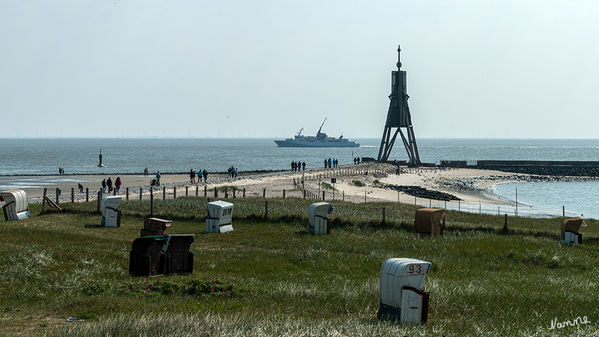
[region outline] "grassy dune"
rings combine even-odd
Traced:
[[[585,245],[574,247],[561,246],[558,241],[560,219],[531,219],[509,217],[509,232],[503,232],[503,217],[448,211],[448,226],[443,238],[415,239],[412,230],[414,206],[390,203],[357,204],[334,202],[331,235],[315,236],[306,234],[308,201],[297,199],[268,199],[268,217],[264,219],[265,199],[235,199],[234,233],[204,234],[205,198],[181,198],[155,202],[155,216],[175,219],[168,233],[196,233],[192,250],[195,255],[193,274],[145,278],[128,276],[128,260],[131,243],[143,226],[143,217],[149,213],[149,201],[131,201],[122,203],[123,223],[121,228],[99,228],[100,218],[94,203],[67,205],[65,212],[48,214],[17,222],[0,222],[0,233],[3,239],[0,249],[0,335],[92,336],[446,336],[599,335],[599,268],[599,230],[596,221],[587,221],[588,227],[582,229]],[[421,327],[376,321],[381,263],[389,257],[413,257],[433,262],[423,287],[431,293],[429,322]],[[551,320],[572,320],[578,316],[587,316],[591,324],[549,331]],[[70,316],[85,320],[71,323],[64,322]],[[386,207],[386,223],[381,223],[382,207]],[[39,205],[32,205],[34,215],[39,213]]]

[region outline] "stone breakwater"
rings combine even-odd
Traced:
[[[385,189],[389,189],[405,193],[406,194],[420,198],[437,200],[446,201],[461,200],[461,199],[451,194],[438,191],[431,190],[418,186],[408,186],[400,185],[402,186],[388,184],[383,186]]]

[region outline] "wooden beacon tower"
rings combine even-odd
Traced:
[[[379,150],[378,159],[379,162],[386,162],[388,159],[398,134],[400,135],[409,158],[409,165],[413,166],[417,166],[421,164],[412,123],[411,116],[408,104],[407,83],[407,76],[406,71],[401,70],[400,53],[400,46],[397,47],[398,54],[397,71],[392,71],[392,91],[389,96],[390,102],[385,126]],[[407,136],[402,132],[401,128],[406,128],[406,132]],[[395,132],[391,135],[393,128],[396,128]]]

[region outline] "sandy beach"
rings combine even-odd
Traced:
[[[240,173],[237,179],[232,179],[223,174],[209,174],[208,183],[192,184],[187,174],[162,174],[161,179],[161,186],[154,188],[155,198],[173,198],[175,189],[178,197],[187,195],[192,196],[203,196],[205,189],[208,196],[214,197],[214,188],[220,189],[219,197],[223,197],[225,188],[229,190],[228,197],[233,197],[233,189],[236,189],[236,197],[241,197],[244,189],[247,197],[257,196],[278,197],[303,197],[302,176],[304,180],[303,187],[309,195],[321,197],[324,190],[326,200],[339,199],[354,202],[363,202],[390,201],[406,203],[414,203],[425,206],[434,205],[446,207],[465,207],[483,204],[488,205],[510,205],[512,201],[504,200],[493,194],[492,188],[496,183],[523,180],[525,176],[505,172],[459,168],[446,169],[434,168],[414,168],[402,167],[399,176],[395,165],[372,163],[340,167],[335,169],[314,169],[303,172]],[[90,199],[94,199],[103,179],[107,179],[109,175],[66,175],[64,176],[24,176],[2,177],[4,183],[14,181],[26,191],[30,200],[36,202],[42,198],[44,186],[51,197],[55,198],[57,188],[61,189],[61,201],[71,199],[71,188],[75,188],[75,200],[85,200],[85,193],[80,193],[77,187],[80,182],[84,189],[89,189]],[[142,198],[149,198],[151,176],[135,175],[120,176],[123,183],[120,194],[124,195],[129,187],[130,198],[139,198],[139,189],[142,188]],[[397,191],[400,186],[418,187],[424,189],[424,195],[415,194],[411,191]],[[427,196],[428,192],[441,192],[452,196],[452,200]],[[332,184],[331,178],[336,178],[336,183]],[[110,176],[114,182],[117,176]]]

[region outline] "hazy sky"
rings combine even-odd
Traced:
[[[0,0],[0,137],[72,136],[77,137],[288,137],[304,126],[306,134],[314,134],[324,118],[329,117],[323,131],[335,136],[380,138],[389,104],[390,72],[395,69],[397,44],[401,44],[403,69],[407,71],[412,117],[417,137],[570,138],[599,138],[599,1],[504,1],[398,1],[291,1],[71,0]]]

